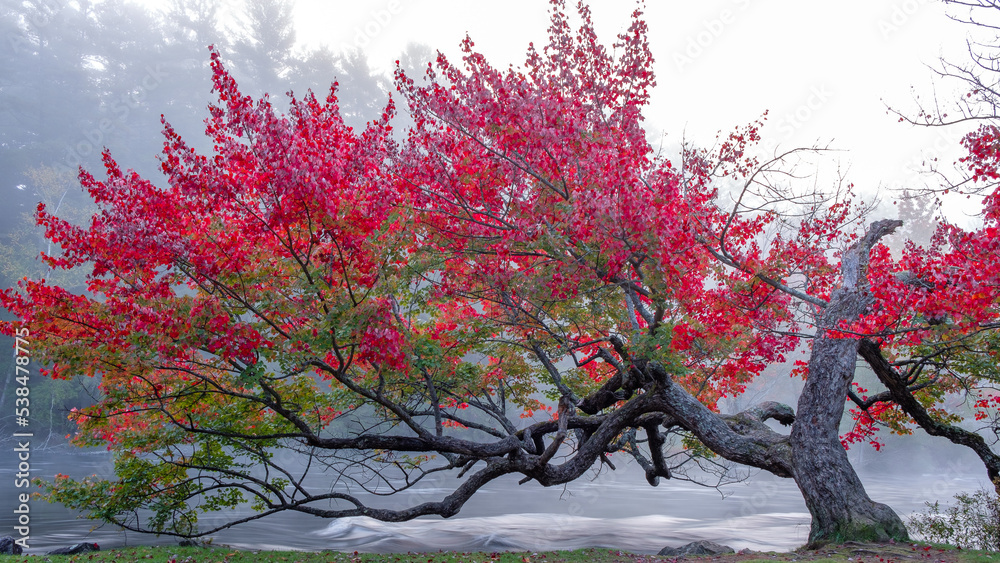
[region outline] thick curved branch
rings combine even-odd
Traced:
[[[889,391],[894,401],[922,428],[930,435],[945,437],[956,444],[968,447],[978,455],[986,467],[990,480],[996,485],[1000,486],[1000,458],[990,448],[983,437],[976,433],[934,419],[912,394],[906,384],[905,377],[898,373],[884,357],[878,344],[868,339],[862,339],[858,351]]]
[[[648,438],[649,448],[652,461],[652,466],[644,468],[647,481],[652,486],[657,486],[661,477],[667,479],[671,479],[671,473],[664,457],[663,451],[666,441],[663,435],[659,431],[659,426],[663,424],[664,420],[655,420],[649,422],[643,426]]]
[[[714,452],[731,461],[767,470],[781,477],[792,477],[791,449],[787,436],[776,433],[762,422],[768,418],[788,419],[793,416],[789,407],[763,406],[749,414],[745,413],[725,417],[713,412],[678,385],[672,382],[667,371],[656,362],[650,362],[648,368],[659,386],[654,395],[662,411],[678,420],[681,426],[692,433],[704,444]]]

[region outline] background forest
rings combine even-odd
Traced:
[[[256,97],[268,91],[280,106],[286,104],[285,92],[325,91],[337,80],[342,114],[348,124],[357,127],[378,115],[385,102],[388,78],[372,71],[361,51],[335,53],[328,48],[297,50],[291,3],[285,0],[247,0],[228,6],[229,13],[222,14],[223,4],[209,0],[169,0],[157,11],[123,0],[69,2],[1,0],[0,11],[0,159],[0,200],[5,203],[0,223],[0,286],[11,287],[22,277],[54,279],[66,287],[81,287],[82,279],[70,279],[65,271],[53,271],[38,260],[39,251],[52,251],[32,217],[39,201],[68,221],[83,222],[95,209],[77,179],[78,168],[99,169],[101,149],[109,146],[119,160],[151,180],[160,177],[156,157],[162,149],[161,114],[198,148],[211,88],[208,45],[215,45],[240,81],[245,92]],[[89,404],[97,383],[84,377],[62,382],[39,378],[32,391],[36,402],[50,407],[33,411],[35,423],[46,428],[47,444],[58,443],[72,428],[65,415],[71,408]],[[0,387],[0,408],[9,414],[15,398]],[[13,375],[13,363],[5,362],[0,377],[7,383]],[[0,417],[0,428],[9,429],[12,416]]]

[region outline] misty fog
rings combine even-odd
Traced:
[[[39,201],[55,214],[82,225],[96,209],[76,180],[79,166],[100,176],[102,150],[156,184],[164,183],[157,159],[163,144],[161,116],[193,147],[209,153],[203,130],[211,95],[209,45],[214,45],[246,94],[256,97],[266,93],[277,107],[287,108],[287,94],[327,96],[334,81],[344,121],[357,129],[381,114],[391,91],[394,60],[417,77],[440,48],[451,53],[477,16],[449,2],[370,1],[334,26],[340,36],[323,38],[323,21],[339,16],[325,11],[310,20],[311,3],[269,0],[134,2],[123,0],[0,0],[0,202],[0,277],[7,288],[23,277],[57,279],[65,288],[82,289],[79,274],[51,271],[36,258],[40,251],[54,252],[31,219]],[[363,519],[332,523],[299,515],[283,515],[226,531],[217,541],[255,548],[397,551],[451,549],[559,549],[599,545],[653,553],[666,544],[706,539],[754,549],[791,549],[805,543],[810,519],[794,483],[754,471],[740,474],[742,481],[714,489],[676,480],[649,488],[635,464],[623,463],[616,472],[595,470],[593,477],[554,490],[503,479],[483,491],[453,520],[430,518],[394,525]],[[906,514],[923,509],[925,501],[947,500],[955,493],[988,485],[985,472],[973,454],[917,431],[914,437],[884,436],[883,452],[858,443],[849,452],[872,497]],[[723,7],[749,19],[748,2],[728,2],[694,13],[687,28],[666,19],[660,7],[651,7],[653,35],[667,28],[674,42],[659,37],[663,53],[653,50],[668,68],[658,88],[713,92],[703,106],[660,109],[670,117],[652,125],[657,128],[692,125],[696,136],[709,136],[695,124],[701,114],[729,120],[727,127],[754,120],[767,107],[758,105],[734,118],[713,80],[729,71],[745,79],[746,61],[728,70],[723,52],[735,48],[728,37],[715,38],[692,58],[688,45]],[[40,446],[36,476],[106,474],[111,466],[108,452],[76,452],[64,438],[74,430],[65,417],[70,408],[90,404],[98,391],[91,380],[46,381],[36,377],[32,393],[34,432]],[[774,95],[777,136],[785,144],[825,136],[824,127],[844,114],[876,115],[872,106],[852,108],[851,89],[872,77],[867,73],[854,84],[801,67],[784,69],[808,75],[785,94]],[[91,539],[104,545],[174,543],[172,539],[121,533],[106,526],[95,531],[64,508],[36,503],[38,550]],[[802,381],[789,377],[789,366],[776,366],[740,396],[723,401],[722,410],[733,413],[763,398],[794,404]],[[911,165],[933,141],[907,139],[908,147],[890,155],[890,174],[876,181],[864,152],[868,138],[840,164],[846,170],[855,163],[866,180],[894,184],[915,178]],[[907,29],[902,26],[885,49],[897,57],[928,27],[948,25],[936,8],[924,8]],[[509,40],[515,62],[529,40],[542,41],[547,16],[533,7],[532,38],[512,30]],[[431,19],[449,30],[436,32],[434,45],[422,37],[399,46],[405,28]],[[445,496],[454,482],[429,483],[400,502]],[[626,18],[632,7],[601,1],[599,15],[617,10]],[[650,140],[667,147],[678,147],[681,131],[664,131],[667,139]],[[0,410],[12,413],[14,396],[0,389]],[[6,478],[0,487],[1,507],[15,494]],[[0,437],[15,431],[10,416],[0,416]],[[516,15],[490,25],[514,29],[520,24]],[[817,118],[787,121],[803,106]],[[10,382],[13,363],[0,365],[0,378]],[[13,525],[10,510],[0,512],[0,527]],[[880,20],[891,15],[868,11],[876,31]],[[927,75],[912,71],[910,82],[924,85]],[[397,121],[401,136],[407,122],[404,110]],[[485,44],[503,44],[504,39],[490,35]],[[4,476],[13,473],[6,460],[0,463]],[[874,376],[859,374],[859,380],[875,384]],[[951,406],[967,410],[960,396]],[[876,92],[873,104],[885,111]]]

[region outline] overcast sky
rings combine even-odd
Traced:
[[[966,62],[966,39],[973,28],[950,20],[942,3],[934,0],[756,0],[650,1],[645,10],[658,81],[646,119],[649,130],[665,135],[666,146],[680,142],[681,137],[708,144],[719,131],[727,132],[770,111],[764,139],[783,148],[818,143],[838,148],[839,167],[862,190],[880,188],[884,198],[893,198],[887,188],[916,187],[929,180],[915,175],[925,157],[942,157],[953,161],[962,130],[914,128],[887,114],[886,105],[913,114],[913,93],[948,100],[958,95],[951,84],[936,80],[930,69],[942,56],[953,62]],[[361,48],[372,66],[387,73],[409,43],[421,43],[457,59],[458,44],[467,32],[496,67],[522,63],[528,42],[545,45],[549,3],[543,0],[506,0],[502,3],[459,0],[296,0],[297,36],[302,47],[328,45],[336,49]],[[591,5],[599,35],[607,45],[627,26],[635,3],[621,0],[594,0]],[[963,210],[952,205],[950,216]]]

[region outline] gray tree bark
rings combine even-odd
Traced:
[[[791,435],[792,471],[812,517],[809,546],[814,547],[830,542],[857,541],[884,541],[907,538],[906,527],[889,506],[871,501],[850,462],[839,438],[839,424],[843,415],[845,402],[855,370],[860,338],[833,333],[841,324],[856,321],[872,302],[867,274],[869,252],[880,238],[892,232],[901,225],[900,221],[883,220],[873,223],[867,234],[844,254],[842,262],[843,283],[832,295],[821,316],[809,363],[809,374],[797,408],[796,419]]]

